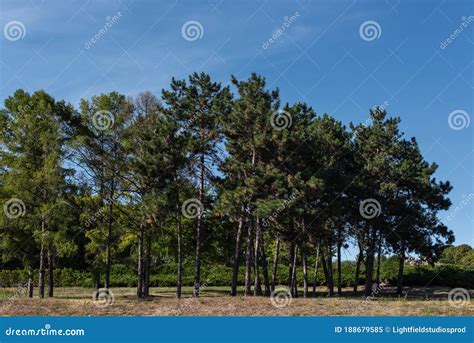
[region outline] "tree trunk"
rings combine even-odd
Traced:
[[[374,226],[374,228],[372,228],[372,235],[369,246],[366,256],[367,261],[366,264],[366,271],[365,294],[366,296],[370,296],[372,292],[373,280],[373,273],[375,249],[376,239],[377,235],[377,231]]]
[[[280,242],[279,237],[277,237],[276,242],[275,252],[272,269],[271,288],[272,293],[275,289],[276,283],[277,270],[279,254]]]
[[[254,268],[255,272],[254,285],[254,296],[261,296],[262,294],[259,267],[260,242],[261,234],[260,236],[260,231],[259,218],[256,218],[255,223],[255,237],[254,258]]]
[[[288,285],[291,293],[293,290],[292,280],[293,278],[293,265],[294,255],[295,243],[291,241],[289,249],[289,253],[288,276]]]
[[[97,268],[93,273],[94,273],[95,285],[95,291],[94,296],[95,294],[94,300],[97,300],[100,287],[101,287],[100,280],[100,272]]]
[[[403,250],[402,250],[399,256],[399,264],[397,282],[397,295],[401,295],[403,292],[403,274],[404,270],[405,254]]]
[[[39,279],[38,286],[39,296],[40,298],[44,298],[45,288],[45,264],[46,266],[45,245],[44,239],[45,231],[45,223],[44,218],[42,218],[41,223],[41,243],[40,248],[39,269]]]
[[[193,296],[198,297],[200,292],[200,288],[201,260],[201,234],[203,222],[203,211],[199,209],[197,221],[196,238],[195,265],[194,276],[194,289]],[[201,206],[203,205],[204,195],[204,188],[205,158],[205,154],[201,153],[199,165],[200,165],[200,180],[199,195],[199,199]]]
[[[250,219],[248,223],[247,241],[246,258],[245,280],[245,294],[246,296],[251,294],[251,279],[252,257],[252,247],[253,243],[252,232],[252,220]]]
[[[31,298],[33,297],[34,284],[33,281],[33,257],[31,256],[29,257],[28,270],[28,297]]]
[[[297,269],[297,257],[298,245],[296,244],[294,244],[294,248],[292,266],[291,286],[291,293],[294,298],[296,298],[298,294],[296,293],[298,292],[297,287],[297,279],[296,275]]]
[[[355,273],[354,286],[353,291],[353,293],[356,297],[357,293],[358,285],[360,281],[360,267],[363,260],[363,248],[359,241],[358,246],[359,244],[359,253],[357,259]]]
[[[257,221],[257,225],[259,226],[260,244],[260,251],[259,249],[262,267],[262,271],[264,283],[265,291],[265,296],[269,296],[270,294],[270,285],[268,271],[268,265],[265,250],[265,245],[263,235],[259,221]]]
[[[48,251],[48,297],[53,297],[54,293],[54,256],[51,244],[50,245]]]
[[[321,251],[321,262],[326,281],[328,296],[332,296],[334,293],[332,275],[330,274],[324,252],[324,248]],[[332,261],[330,257],[328,257],[328,261]]]
[[[109,206],[108,230],[107,232],[106,253],[105,277],[104,288],[109,289],[110,287],[110,282],[111,260],[111,252],[112,236],[111,238],[112,230],[112,203],[110,203]]]
[[[244,209],[242,206],[242,213],[239,219],[238,223],[238,227],[236,235],[236,244],[235,248],[234,261],[232,277],[231,286],[231,296],[236,296],[237,294],[237,288],[239,268],[240,261],[241,239],[242,231],[244,220],[243,213]]]
[[[381,266],[382,245],[382,238],[380,233],[380,238],[379,242],[377,259],[376,278],[376,282],[378,286],[381,282],[380,278]]]
[[[319,252],[320,246],[318,243],[316,251],[315,266],[314,270],[313,287],[313,292],[312,296],[315,297],[316,297],[317,281],[318,268],[319,256]]]
[[[182,241],[182,226],[180,209],[181,207],[179,199],[179,194],[177,194],[176,199],[176,207],[175,212],[176,210],[177,232],[177,270],[177,282],[176,297],[181,299],[182,287],[183,262]]]
[[[341,296],[342,296],[342,272],[341,255],[341,251],[342,243],[339,241],[337,245],[337,283],[338,295]]]
[[[146,243],[146,254],[145,275],[144,286],[143,295],[146,300],[149,296],[150,281],[151,263],[151,235],[149,232],[147,236],[146,234],[147,245]]]
[[[306,252],[304,247],[302,247],[301,250],[302,259],[303,275],[303,285],[304,289],[303,290],[303,294],[304,298],[307,298],[308,296],[308,285],[307,266],[307,259]]]
[[[144,270],[143,265],[143,256],[144,250],[143,252],[144,236],[144,232],[143,223],[140,224],[140,229],[138,243],[138,261],[137,272],[138,276],[137,293],[137,298],[141,299],[143,296],[143,280],[144,282],[143,273]]]
[[[328,287],[329,285],[329,293],[330,295],[334,295],[334,285],[333,268],[332,257],[331,246],[329,246],[327,258],[327,265],[329,281]]]

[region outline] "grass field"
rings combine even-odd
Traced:
[[[111,297],[107,307],[103,301],[92,301],[93,290],[80,288],[59,288],[55,290],[55,297],[42,299],[36,297],[31,299],[13,289],[3,289],[0,294],[0,314],[10,316],[38,315],[45,316],[73,315],[84,316],[94,315],[115,316],[337,316],[341,315],[368,316],[382,315],[393,316],[474,316],[474,302],[471,300],[455,307],[448,299],[449,289],[444,288],[418,289],[411,289],[402,297],[395,297],[391,288],[384,289],[383,294],[367,300],[364,296],[351,297],[351,289],[344,289],[344,296],[327,298],[324,294],[324,288],[318,289],[319,295],[314,298],[283,298],[276,303],[267,297],[245,297],[241,295],[234,297],[228,296],[229,287],[207,287],[199,299],[191,298],[191,287],[185,287],[183,297],[180,301],[174,297],[174,288],[151,288],[151,297],[147,300],[136,300],[134,288],[112,288],[113,302]]]

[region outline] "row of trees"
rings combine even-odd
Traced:
[[[63,265],[91,270],[97,287],[109,288],[112,263],[120,260],[137,267],[137,297],[149,297],[150,275],[156,263],[171,256],[176,262],[176,296],[182,296],[183,263],[194,262],[194,297],[201,291],[201,261],[232,265],[231,295],[236,295],[241,266],[245,272],[245,294],[269,295],[278,282],[276,276],[283,249],[287,250],[290,291],[297,296],[296,268],[303,266],[303,296],[309,295],[308,258],[314,256],[315,268],[323,269],[329,296],[341,290],[341,253],[350,244],[359,249],[353,290],[357,293],[362,263],[365,267],[365,293],[371,294],[374,280],[380,282],[377,260],[386,252],[400,256],[398,292],[402,290],[403,265],[407,256],[414,253],[431,262],[435,262],[443,248],[454,240],[452,232],[437,219],[438,212],[449,208],[450,183],[437,181],[433,176],[438,166],[426,162],[414,138],[406,139],[399,130],[400,119],[387,117],[386,111],[378,107],[370,111],[370,118],[363,124],[346,126],[328,114],[318,115],[305,103],[281,104],[279,90],[268,90],[262,77],[252,74],[248,80],[240,81],[232,77],[229,87],[213,82],[209,75],[193,73],[188,80],[172,80],[169,89],[163,90],[160,99],[148,91],[131,99],[115,92],[81,100],[79,111],[63,101],[57,101],[42,90],[31,95],[21,89],[5,100],[5,107],[0,113],[0,197],[5,208],[0,224],[2,267],[26,267],[29,272],[29,296],[33,296],[33,272],[39,268],[39,296],[44,297],[47,271],[48,295],[53,296],[53,268]]]

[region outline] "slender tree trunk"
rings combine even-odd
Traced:
[[[201,279],[200,281],[201,267],[201,234],[203,222],[203,211],[199,211],[198,213],[196,235],[196,246],[195,259],[194,282],[194,291],[193,293],[194,297],[198,297],[200,292],[200,287]],[[205,158],[205,154],[201,153],[199,165],[200,165],[200,176],[199,199],[201,205],[203,205],[204,195],[204,188]]]
[[[29,257],[28,268],[28,297],[31,298],[33,297],[34,286],[33,279],[33,257],[31,256]]]
[[[315,266],[314,270],[313,285],[313,292],[312,296],[315,297],[316,297],[317,281],[318,268],[319,256],[319,252],[320,246],[318,243],[316,250]]]
[[[226,267],[230,267],[231,265],[231,250],[230,243],[231,237],[230,239],[229,234],[230,230],[225,230],[225,239],[223,243],[224,252],[225,258],[225,265]]]
[[[297,278],[296,274],[297,270],[297,259],[298,245],[296,244],[294,244],[294,248],[292,265],[291,282],[291,292],[294,298],[295,297],[296,298],[298,294],[296,293],[298,292],[297,287]]]
[[[307,298],[308,296],[308,285],[307,266],[307,261],[306,250],[303,246],[301,249],[302,260],[303,274],[303,294],[304,298]]]
[[[330,295],[334,295],[334,283],[333,268],[332,257],[331,246],[330,244],[328,251],[327,260],[327,264],[329,280],[329,291]]]
[[[293,242],[291,242],[289,249],[289,253],[288,276],[288,283],[290,291],[291,293],[293,290],[293,286],[292,282],[293,276],[293,267],[294,255],[295,243]]]
[[[39,296],[40,298],[44,298],[45,288],[45,264],[46,266],[45,245],[44,239],[45,231],[45,222],[44,218],[42,218],[41,223],[41,243],[40,248],[39,279],[38,286]]]
[[[397,282],[397,295],[401,295],[403,292],[403,274],[404,270],[405,254],[403,249],[399,255],[399,264]]]
[[[183,262],[182,241],[182,226],[180,209],[181,207],[179,199],[179,194],[177,194],[176,199],[176,207],[175,212],[176,210],[177,232],[177,257],[178,261],[177,270],[177,282],[176,297],[181,299],[182,287]]]
[[[378,249],[377,261],[376,276],[376,281],[377,285],[380,285],[381,281],[380,279],[381,265],[382,246],[382,238],[380,234],[380,237]]]
[[[369,246],[367,253],[366,271],[365,294],[366,296],[370,296],[372,292],[373,280],[373,273],[375,249],[376,239],[377,235],[377,231],[375,227],[373,227],[372,230],[371,240]]]
[[[54,256],[51,244],[50,245],[48,251],[48,297],[53,297],[54,293]]]
[[[265,291],[265,296],[269,296],[270,294],[270,285],[268,271],[268,266],[265,249],[265,245],[263,235],[259,221],[257,221],[257,225],[259,226],[260,246],[259,253],[260,251],[260,256],[262,267],[262,271],[264,283]]]
[[[240,262],[241,240],[243,225],[244,221],[244,217],[243,213],[244,209],[242,206],[242,213],[239,219],[238,223],[238,227],[236,235],[236,244],[235,249],[233,269],[231,285],[231,296],[236,296],[237,294],[237,288],[239,268]]]
[[[363,248],[359,241],[358,246],[359,244],[359,252],[356,263],[355,275],[353,292],[355,296],[357,295],[357,291],[360,280],[360,267],[363,260]]]
[[[110,282],[111,260],[111,256],[112,234],[112,225],[113,217],[112,219],[113,211],[113,206],[112,202],[113,194],[112,192],[109,201],[109,205],[108,228],[107,234],[106,251],[106,258],[105,275],[105,279],[104,288],[109,289],[110,287]],[[112,183],[112,187],[116,187]]]
[[[254,285],[254,296],[261,296],[262,294],[259,266],[260,242],[261,234],[260,236],[260,231],[259,218],[256,218],[255,223],[255,237],[254,258],[254,268],[255,272]]]
[[[342,296],[342,270],[341,255],[341,251],[342,243],[340,242],[338,242],[337,247],[337,283],[338,295],[341,296]]]
[[[277,237],[276,242],[275,252],[272,269],[271,286],[271,291],[273,292],[275,290],[277,273],[278,261],[279,256],[280,242],[279,237]]]
[[[143,294],[146,299],[149,297],[150,280],[151,264],[151,235],[149,232],[147,236],[146,234],[147,245],[146,243],[146,257],[145,274],[144,289]]]
[[[321,262],[326,281],[328,296],[332,296],[334,294],[333,283],[332,275],[331,274],[328,267],[328,263],[332,263],[330,256],[327,263],[326,259],[323,248],[321,251]]]
[[[96,269],[93,273],[94,273],[95,287],[96,293],[94,294],[98,294],[98,290],[99,290],[101,286],[100,277],[100,271]],[[97,300],[96,298],[95,300]]]
[[[252,232],[252,219],[250,218],[248,225],[247,240],[246,259],[245,280],[245,295],[247,296],[251,294],[251,279],[252,257],[252,247],[253,243]]]
[[[141,299],[143,296],[143,275],[144,277],[143,269],[144,271],[143,264],[143,253],[144,253],[143,249],[144,239],[144,232],[143,223],[141,223],[140,226],[140,230],[138,240],[138,261],[137,272],[138,276],[137,293],[137,298]]]

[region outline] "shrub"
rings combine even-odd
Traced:
[[[474,269],[453,265],[421,266],[417,267],[406,265],[404,272],[404,285],[423,286],[428,285],[471,288],[474,283]],[[89,271],[83,271],[66,268],[54,270],[55,287],[86,287],[90,288],[94,286],[92,276]],[[212,264],[202,266],[201,284],[209,286],[231,286],[232,268],[221,265]],[[176,277],[177,263],[172,262],[151,268],[150,287],[175,287],[177,282]],[[116,264],[111,267],[111,287],[135,287],[137,283],[137,273],[126,264]],[[27,270],[0,270],[0,286],[7,287],[15,287],[28,281]],[[381,270],[381,279],[392,284],[396,284],[398,271],[398,260],[395,256],[382,261]],[[355,262],[349,261],[343,261],[341,273],[343,287],[352,287],[354,282],[355,268]],[[288,274],[288,265],[283,263],[278,268],[276,284],[289,285]],[[194,281],[194,268],[193,264],[187,264],[183,272],[183,286],[192,286]],[[313,283],[314,264],[308,264],[308,281],[311,288]],[[318,270],[317,285],[325,285],[325,280],[321,265]],[[297,277],[299,288],[303,282],[302,266],[298,266]],[[238,284],[243,286],[245,270],[242,265],[239,272]],[[337,273],[336,264],[333,264],[334,286],[337,287]],[[365,270],[362,264],[360,274],[360,284],[364,283]],[[38,285],[38,271],[34,270],[34,286]],[[269,269],[269,276],[271,279],[271,263]]]

